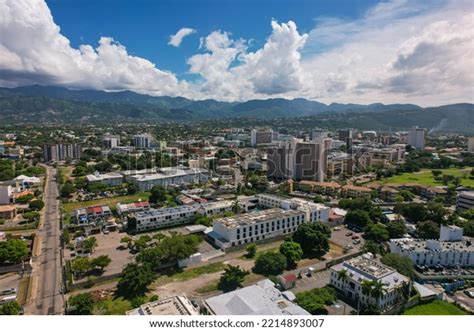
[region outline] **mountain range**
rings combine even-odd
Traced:
[[[466,103],[424,108],[413,104],[387,104],[377,103],[366,105],[333,103],[328,105],[320,102],[299,98],[290,100],[279,98],[260,100],[250,100],[243,102],[224,102],[211,99],[203,100],[192,100],[181,97],[155,96],[140,94],[131,91],[109,92],[94,90],[73,90],[62,87],[33,85],[14,88],[0,88],[0,118],[2,123],[25,123],[29,122],[42,123],[97,122],[122,122],[126,121],[143,122],[192,121],[245,117],[263,119],[316,116],[325,117],[342,114],[345,121],[353,119],[357,126],[366,126],[359,121],[365,118],[369,124],[366,130],[384,126],[375,119],[392,118],[393,126],[402,129],[416,118],[415,124],[426,127],[426,123],[436,121],[432,126],[439,126],[438,130],[449,132],[474,132],[474,105]]]

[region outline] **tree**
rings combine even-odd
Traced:
[[[322,196],[320,195],[315,195],[314,199],[312,200],[316,203],[323,203],[325,202]]]
[[[44,206],[44,202],[41,200],[37,200],[39,199],[35,200],[34,200],[29,203],[29,209],[36,211],[38,211],[42,210]]]
[[[118,293],[125,297],[129,298],[133,298],[139,296],[143,296],[147,290],[148,286],[154,281],[155,277],[154,273],[149,266],[145,264],[130,263],[125,266],[122,272],[122,274],[117,286]]]
[[[3,303],[5,304],[0,305],[0,315],[17,315],[20,313],[21,309],[21,307],[19,303],[15,301],[10,301],[12,302]]]
[[[60,194],[62,198],[67,198],[71,196],[75,191],[75,188],[73,184],[68,182],[66,182],[61,188]]]
[[[407,233],[407,230],[404,222],[400,220],[399,221],[395,221],[389,222],[386,226],[387,229],[389,234],[390,239],[401,238]]]
[[[308,291],[297,293],[295,302],[304,309],[313,315],[324,315],[328,313],[325,307],[327,305],[331,305],[335,300],[335,289],[328,287],[322,288],[316,288]]]
[[[449,211],[440,203],[431,202],[426,205],[427,219],[435,222],[440,225],[445,223],[446,218],[449,213]]]
[[[94,300],[91,294],[89,293],[82,293],[70,297],[68,301],[68,305],[71,309],[72,310],[68,313],[71,315],[91,315],[92,313],[93,308],[94,304]]]
[[[413,264],[410,258],[404,256],[400,256],[396,254],[392,253],[388,253],[383,256],[381,260],[382,263],[397,270],[399,273],[408,277],[412,278],[414,273],[413,270]]]
[[[289,267],[294,268],[301,259],[303,255],[303,251],[300,244],[291,240],[286,240],[280,245],[279,250],[279,252],[285,256]]]
[[[375,255],[382,255],[385,253],[385,249],[384,245],[370,240],[366,240],[362,248],[364,252],[369,252]]]
[[[125,244],[126,245],[128,249],[131,249],[133,245],[133,239],[131,237],[127,236],[122,238],[121,238],[120,242],[121,244]]]
[[[386,227],[382,224],[369,222],[369,223],[364,229],[364,238],[380,244],[383,243],[389,239],[389,233]]]
[[[350,211],[346,214],[345,221],[346,223],[354,225],[362,229],[363,228],[371,221],[370,217],[367,211],[361,210],[348,210]]]
[[[433,176],[433,177],[437,178],[437,177],[441,176],[442,172],[441,170],[432,170],[431,172]]]
[[[400,214],[402,215],[412,222],[415,223],[421,222],[427,219],[427,212],[424,204],[420,203],[410,203],[408,204],[397,204],[394,209],[395,212]]]
[[[165,187],[158,185],[154,186],[153,186],[151,190],[151,194],[149,198],[149,202],[152,203],[161,203],[167,201],[167,193]]]
[[[25,258],[28,256],[29,252],[27,244],[25,241],[18,239],[10,239],[5,241],[0,241],[0,265],[8,263],[12,264],[16,264],[21,262]]]
[[[152,270],[156,272],[160,270],[159,269],[161,265],[161,261],[163,258],[161,254],[162,254],[160,249],[156,247],[146,249],[142,251],[137,255],[136,260],[137,262],[145,264],[149,266]]]
[[[266,275],[280,275],[287,266],[287,259],[283,254],[275,252],[268,252],[260,255],[257,259],[255,263],[254,270],[255,273]]]
[[[100,268],[101,272],[103,272],[106,267],[111,263],[111,258],[107,255],[100,255],[92,260],[91,263],[94,266]]]
[[[194,217],[194,223],[197,224],[202,225],[208,227],[212,226],[212,219],[205,215],[197,213]]]
[[[432,221],[425,221],[417,224],[416,229],[416,236],[422,239],[438,239],[439,237],[440,232],[440,228],[438,224]]]
[[[91,269],[92,265],[90,259],[86,257],[75,257],[71,262],[71,269],[75,275],[82,275],[89,271]]]
[[[331,235],[331,231],[328,226],[320,222],[314,223],[305,223],[299,226],[297,230],[293,235],[293,240],[300,244],[304,254],[308,256],[314,256],[319,257],[323,255],[329,251],[329,239]]]
[[[250,258],[251,258],[255,257],[257,250],[257,245],[254,243],[250,243],[246,248],[246,256]]]
[[[384,296],[388,291],[387,290],[387,285],[385,285],[385,283],[380,280],[376,280],[378,281],[372,281],[372,285],[371,296],[376,300],[377,304],[377,306],[380,306],[379,303],[380,298]]]
[[[137,193],[138,192],[138,188],[136,184],[132,183],[130,183],[127,188],[127,194],[129,195],[133,195]]]
[[[250,272],[243,270],[238,266],[227,265],[223,275],[221,277],[218,284],[218,289],[219,289],[225,292],[233,291],[239,287],[244,279]]]
[[[94,237],[90,237],[86,239],[85,239],[82,244],[82,247],[86,252],[91,253],[97,248],[98,244],[97,239]]]

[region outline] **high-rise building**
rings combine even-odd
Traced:
[[[347,129],[342,129],[338,130],[338,140],[345,142],[346,142],[347,138],[353,138],[353,131],[355,131],[351,128],[345,128]]]
[[[251,132],[251,144],[252,146],[256,146],[262,144],[268,144],[272,143],[274,135],[273,131],[270,129],[266,130],[256,129],[252,129]]]
[[[469,137],[468,140],[468,152],[474,153],[474,137]]]
[[[410,129],[409,128],[408,137],[408,144],[417,149],[424,149],[425,145],[425,132],[426,130],[422,128],[415,127]]]
[[[132,137],[132,145],[138,148],[151,148],[152,138],[150,135],[146,134],[137,134]]]
[[[316,140],[324,138],[327,138],[329,133],[328,131],[323,129],[317,128],[313,130],[311,134],[311,140]]]
[[[267,152],[267,174],[269,178],[280,180],[284,179],[305,180],[312,180],[323,181],[326,175],[327,165],[327,151],[330,147],[331,139],[322,139],[315,141],[304,141],[300,139],[293,138],[290,143],[287,143],[279,147],[269,148]]]
[[[43,147],[43,157],[45,162],[52,162],[50,161],[57,162],[64,161],[68,159],[75,160],[80,159],[82,151],[82,146],[76,143],[68,144],[58,143],[60,144],[45,144]]]
[[[107,134],[105,134],[102,138],[102,145],[104,148],[111,149],[116,147],[119,146],[120,142],[120,137],[118,136]]]

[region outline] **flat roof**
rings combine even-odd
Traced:
[[[227,227],[232,227],[234,228],[239,226],[259,223],[269,221],[278,218],[295,216],[304,215],[303,211],[293,210],[285,210],[277,208],[270,209],[252,212],[245,214],[233,216],[215,220],[216,223],[220,223]]]

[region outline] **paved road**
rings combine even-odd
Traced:
[[[26,310],[27,313],[39,315],[51,315],[62,314],[64,302],[62,292],[62,271],[60,253],[60,229],[58,192],[56,181],[56,169],[47,166],[47,183],[45,187],[44,202],[45,202],[44,217],[44,224],[40,225],[37,235],[42,244],[41,254],[34,259],[33,275],[38,278],[35,301],[33,306]]]

